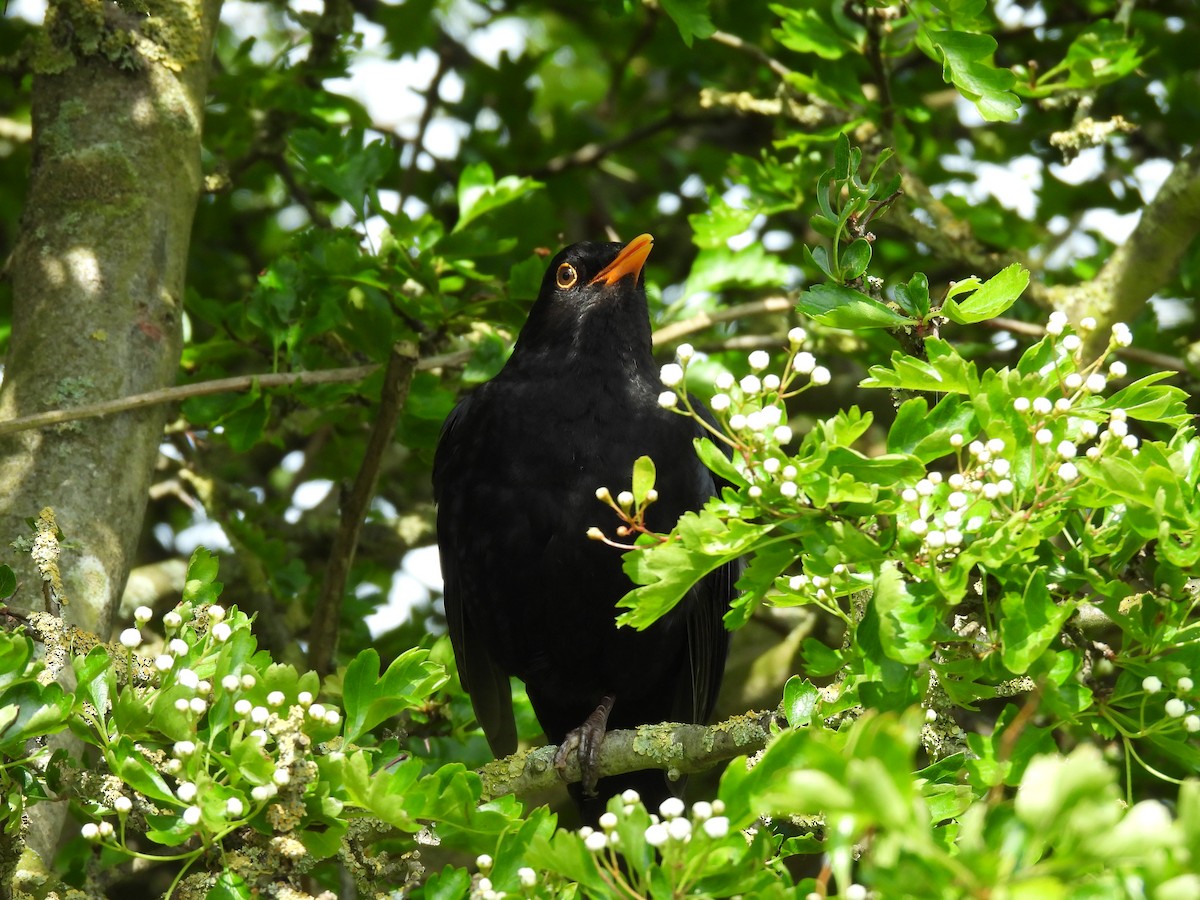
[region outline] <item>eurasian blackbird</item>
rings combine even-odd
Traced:
[[[569,246],[554,256],[509,361],[493,379],[462,399],[443,426],[433,472],[446,612],[460,678],[495,755],[513,753],[517,744],[509,676],[521,678],[547,739],[561,746],[558,763],[576,748],[584,775],[583,787],[570,786],[586,820],[598,817],[606,797],[633,785],[653,805],[670,794],[663,772],[649,771],[596,780],[596,759],[605,730],[666,721],[704,723],[713,711],[729,644],[721,619],[731,600],[737,567],[729,565],[709,575],[673,610],[644,632],[615,626],[616,602],[633,587],[622,569],[622,551],[586,536],[591,525],[611,536],[620,523],[614,511],[596,499],[597,488],[628,489],[635,459],[646,454],[656,462],[658,500],[647,509],[646,523],[652,530],[667,532],[685,511],[698,509],[718,490],[713,475],[697,458],[692,441],[702,432],[696,422],[658,405],[663,388],[654,356],[642,270],[654,240],[647,233],[626,244],[585,242]]]

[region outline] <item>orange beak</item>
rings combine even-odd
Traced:
[[[649,234],[642,234],[628,243],[611,263],[599,272],[588,284],[602,283],[611,286],[630,274],[637,279],[653,246],[653,237]]]

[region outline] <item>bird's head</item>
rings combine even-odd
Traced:
[[[583,242],[567,246],[552,259],[544,276],[538,297],[521,332],[513,358],[561,358],[567,355],[587,354],[599,359],[610,355],[648,357],[650,352],[650,329],[642,270],[653,245],[653,236],[643,233],[626,244]]]

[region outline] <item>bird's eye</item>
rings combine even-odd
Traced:
[[[556,275],[557,286],[561,289],[568,289],[574,286],[578,280],[578,273],[574,266],[568,263],[564,263],[559,266]]]

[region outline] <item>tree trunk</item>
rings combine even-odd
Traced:
[[[220,0],[151,0],[143,9],[60,0],[48,9],[44,39],[33,62],[33,161],[19,240],[8,263],[14,296],[11,343],[0,391],[0,420],[172,385],[179,361],[184,280],[193,215],[202,184],[200,148],[204,98]],[[14,568],[20,587],[10,606],[41,610],[44,586],[27,553],[9,543],[30,533],[26,520],[51,506],[68,543],[60,556],[66,619],[106,637],[135,553],[166,410],[155,408],[20,433],[0,440],[0,559]],[[66,804],[41,804],[36,811],[52,816],[33,823],[29,845],[47,861],[56,844]]]

